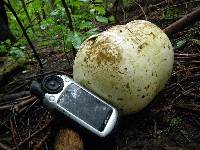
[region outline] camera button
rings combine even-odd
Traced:
[[[50,96],[49,99],[49,101],[54,101],[55,99],[55,97],[54,96]]]
[[[69,82],[69,79],[67,78],[65,78],[65,82]]]

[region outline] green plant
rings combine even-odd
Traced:
[[[167,8],[167,10],[165,10],[163,15],[163,19],[168,19],[166,20],[173,19],[174,19],[178,17],[182,14],[182,11],[176,8],[172,8],[174,7],[170,8]]]
[[[10,0],[11,4],[15,10],[18,16],[25,27],[28,34],[30,38],[36,46],[37,51],[42,47],[46,46],[51,47],[56,50],[57,49],[67,51],[74,48],[78,50],[82,42],[90,36],[99,33],[97,26],[102,25],[106,25],[110,23],[115,23],[115,17],[112,15],[108,15],[107,10],[107,6],[113,6],[112,2],[107,3],[110,5],[105,6],[105,1],[101,0],[90,1],[88,0],[66,0],[67,4],[68,4],[72,19],[72,22],[74,30],[72,32],[67,26],[69,21],[64,8],[60,0],[55,0],[55,6],[53,10],[49,5],[49,0],[44,0],[44,4],[39,0],[30,1],[24,0],[19,3],[16,3],[14,0]],[[10,29],[13,34],[17,39],[17,43],[12,44],[8,41],[2,42],[0,45],[0,54],[5,55],[11,59],[24,59],[27,57],[25,48],[28,44],[26,40],[23,36],[22,31],[15,18],[11,12],[7,10],[9,21],[9,25]],[[26,9],[21,9],[25,7],[22,2],[24,1]],[[30,19],[26,18],[28,13],[29,18]],[[47,16],[44,18],[43,13]]]
[[[182,122],[182,119],[179,117],[175,117],[171,119],[170,122],[170,127],[174,127],[178,125]]]

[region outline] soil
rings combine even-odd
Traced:
[[[175,56],[175,61],[172,74],[166,86],[156,97],[151,104],[142,111],[136,114],[120,118],[120,121],[115,135],[104,140],[100,140],[89,135],[79,134],[82,136],[86,149],[90,149],[141,150],[200,150],[200,60],[200,46],[197,40],[200,40],[200,20],[194,24],[177,33],[173,34],[170,39],[174,48]],[[55,115],[46,109],[37,98],[32,97],[28,96],[21,98],[3,100],[4,96],[23,91],[28,91],[32,80],[39,79],[42,74],[57,73],[62,73],[72,76],[73,71],[72,69],[74,56],[72,52],[65,53],[55,50],[50,47],[39,47],[35,41],[35,45],[44,64],[44,69],[41,74],[39,67],[36,62],[28,63],[26,68],[22,71],[20,70],[9,78],[7,83],[0,87],[0,95],[2,99],[0,99],[0,149],[52,149],[53,145],[53,140],[59,126],[70,126],[68,122],[64,125],[60,123],[59,115]],[[191,1],[177,0],[171,1],[165,0],[150,4],[148,7],[141,3],[136,6],[122,10],[118,15],[118,24],[123,24],[135,19],[146,19],[154,23],[163,29],[169,25],[194,9],[200,6],[200,1],[196,0]],[[178,10],[178,14],[171,14],[171,17],[165,17],[167,10],[174,10]],[[99,29],[104,30],[109,26],[99,26]],[[19,107],[14,107],[14,104],[21,104]],[[9,109],[1,109],[6,105]],[[22,102],[30,100],[25,104]],[[61,49],[61,46],[56,49]]]

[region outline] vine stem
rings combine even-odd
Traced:
[[[66,0],[61,0],[62,4],[65,9],[65,11],[69,21],[68,26],[70,30],[70,31],[74,31],[73,25],[72,22],[72,18],[70,13],[69,8],[66,2],[64,1]]]
[[[9,1],[8,2],[8,3],[4,1],[3,1],[6,6],[12,13],[16,19],[18,23],[22,30],[25,37],[33,52],[35,56],[35,57],[37,60],[41,69],[43,69],[43,65],[36,50],[31,41],[27,33],[25,28],[24,27],[17,14],[13,8]]]
[[[73,33],[74,30],[73,23],[70,11],[68,6],[65,0],[61,0],[62,4],[64,8],[69,22],[68,21],[68,26],[71,32],[72,31]],[[76,50],[73,46],[72,48],[73,55],[75,58],[76,54]]]

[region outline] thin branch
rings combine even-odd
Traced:
[[[16,133],[15,128],[11,119],[10,120],[10,129],[11,127],[12,138],[16,147],[17,150],[19,150],[19,146],[16,139]]]
[[[36,59],[37,59],[38,62],[41,69],[43,69],[43,65],[36,50],[35,49],[35,48],[32,43],[26,31],[26,30],[23,25],[15,11],[12,6],[9,2],[8,0],[8,3],[4,1],[3,1],[6,6],[12,13],[15,17],[18,23],[22,30],[24,35],[26,38],[26,39],[30,46],[33,51],[34,54]]]
[[[134,3],[139,6],[144,16],[146,21],[148,20],[148,19],[145,12],[143,8],[140,4],[135,1]]]
[[[51,132],[50,129],[48,131],[41,141],[36,145],[35,146],[33,149],[34,150],[39,150],[43,148],[41,148],[42,146],[46,141],[49,137]]]
[[[41,127],[43,128],[41,128],[35,132],[30,136],[29,136],[23,140],[23,141],[18,144],[20,146],[21,146],[32,139],[33,138],[37,135],[42,132],[48,127],[49,127],[50,123],[54,120],[52,119],[50,119],[46,124]],[[15,148],[17,147],[13,148],[13,149],[17,149]]]
[[[74,31],[72,19],[70,11],[68,6],[66,2],[64,1],[66,0],[61,0],[62,4],[65,9],[66,14],[68,18],[68,26],[70,30],[70,31]],[[72,49],[74,57],[76,56],[76,50],[73,46]]]
[[[74,28],[73,27],[71,14],[69,10],[69,8],[66,2],[64,1],[66,0],[61,0],[62,4],[65,9],[65,11],[69,21],[68,26],[70,30],[70,31],[74,31]]]
[[[4,95],[0,95],[0,102],[4,101],[8,101],[12,99],[16,99],[30,95],[30,91],[22,91],[22,92],[11,94],[3,96]]]
[[[174,104],[176,105],[172,105],[177,108],[178,108],[192,111],[200,113],[200,105],[194,104]]]
[[[34,33],[35,32],[33,28],[32,22],[28,12],[26,4],[24,0],[20,0],[24,9],[24,11],[28,20],[30,25],[31,25],[32,32]]]
[[[14,109],[18,112],[22,107],[26,106],[31,103],[37,100],[37,98],[35,97],[30,97],[32,98],[23,101],[15,105],[14,104]],[[0,106],[0,111],[7,110],[11,109],[13,106],[12,104],[8,104],[6,105]]]

